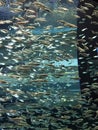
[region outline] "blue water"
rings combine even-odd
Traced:
[[[70,66],[78,66],[78,62],[77,59],[69,59],[69,61],[65,61],[67,60],[57,62],[55,61],[54,65],[56,66],[63,65],[67,67]]]
[[[54,28],[54,27],[48,30],[43,29],[45,28],[37,28],[32,31],[32,32],[34,35],[38,35],[46,33],[50,33],[55,34],[61,32],[66,32],[78,29],[76,28],[71,28],[67,27],[61,28]]]

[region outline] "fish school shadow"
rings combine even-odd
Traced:
[[[77,23],[77,31],[78,47],[80,47],[86,51],[82,52],[79,52],[81,51],[77,50],[78,62],[79,70],[80,82],[81,94],[83,91],[83,89],[88,88],[90,88],[95,82],[97,85],[98,81],[98,48],[98,18],[95,14],[97,10],[98,12],[98,1],[96,0],[86,0],[82,1],[79,1],[77,14],[78,14],[79,17]],[[93,99],[98,98],[98,94],[97,89],[94,93],[91,89],[91,93],[90,97],[88,96],[87,95],[87,99],[91,98]],[[85,45],[88,48],[86,49],[85,50]],[[98,106],[98,101],[97,104]]]

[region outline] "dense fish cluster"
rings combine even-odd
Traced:
[[[80,8],[76,8],[73,0],[67,0],[68,4],[74,7],[66,8],[68,7],[64,5],[57,1],[58,6],[57,8],[49,6],[44,2],[40,0],[11,0],[6,7],[6,1],[2,0],[0,3],[1,7],[5,13],[5,15],[3,19],[0,11],[0,27],[4,27],[0,29],[0,129],[13,130],[54,130],[98,130],[98,112],[97,108],[98,98],[91,98],[91,93],[98,93],[98,83],[91,84],[90,86],[83,89],[82,92],[83,93],[82,98],[79,92],[75,90],[76,86],[80,79],[78,72],[78,65],[71,65],[73,61],[77,56],[77,49],[82,57],[88,57],[88,43],[86,43],[84,34],[81,33],[81,38],[77,38],[77,25],[63,18],[59,17],[55,20],[55,24],[50,24],[48,20],[54,17],[55,12],[61,16],[65,14],[70,11],[70,9],[74,10],[72,17],[76,19],[80,18],[76,12],[77,11],[81,12],[85,14],[88,9],[93,7],[93,5],[89,3],[85,3],[85,6]],[[96,39],[98,33],[92,30],[93,35],[92,39]],[[97,9],[95,9],[92,15],[97,16]],[[43,32],[41,33],[37,30],[43,28]],[[85,27],[81,30],[83,32],[88,29]],[[87,15],[85,16],[91,19],[92,16]],[[83,42],[82,46],[79,46],[79,42]],[[98,22],[92,21],[93,24],[97,24]],[[64,28],[68,28],[67,32]],[[6,14],[6,8],[8,11]],[[71,85],[74,84],[74,86]]]
[[[43,17],[37,17],[35,16],[36,18],[33,17],[34,22],[29,21],[32,19],[33,14],[35,15],[35,10],[31,9],[25,9],[25,13],[23,8],[22,10],[22,2],[16,2],[11,5],[13,8],[15,14],[18,11],[22,12],[23,10],[23,17],[21,14],[16,17],[15,16],[10,20],[2,20],[1,19],[0,24],[7,24],[7,23],[11,24],[8,28],[10,29],[6,30],[8,29],[1,29],[0,31],[1,35],[0,42],[0,47],[3,52],[0,53],[2,61],[0,64],[1,66],[1,76],[4,72],[4,74],[10,77],[16,78],[21,81],[25,80],[29,83],[40,82],[49,82],[53,81],[54,82],[53,78],[59,78],[65,75],[69,72],[68,71],[67,67],[61,64],[56,66],[56,62],[62,61],[66,60],[68,63],[69,59],[73,59],[73,48],[76,48],[77,41],[76,38],[76,32],[73,28],[76,28],[76,25],[66,22],[62,20],[58,20],[57,22],[59,25],[53,28],[56,29],[62,29],[62,30],[67,26],[72,28],[72,29],[72,30],[66,33],[62,32],[60,32],[54,35],[48,31],[54,27],[50,25],[44,27],[44,32],[40,35],[34,35],[32,31],[37,28],[42,22],[46,22],[46,19]],[[32,6],[36,6],[36,8],[40,8],[47,12],[48,11],[49,13],[53,13],[52,10],[51,10],[42,3],[40,2],[33,2],[30,6],[33,8]],[[74,68],[68,67],[70,71],[74,72]],[[76,73],[76,77],[78,75],[77,71]],[[20,5],[18,10],[17,6]],[[65,12],[64,8],[61,9]],[[76,72],[76,67],[75,70]]]

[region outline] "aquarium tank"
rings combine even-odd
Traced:
[[[1,0],[0,3],[0,130],[98,130],[98,62],[98,4],[97,0]]]

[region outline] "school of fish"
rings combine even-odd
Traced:
[[[88,57],[88,44],[85,40],[84,31],[88,28],[84,27],[82,30],[82,33],[79,40],[77,37],[77,25],[60,18],[57,19],[55,26],[48,23],[47,17],[44,17],[49,15],[50,19],[52,15],[56,12],[61,15],[70,10],[64,6],[60,5],[55,9],[55,7],[53,10],[39,0],[35,1],[29,0],[15,0],[14,2],[10,0],[10,12],[14,14],[12,18],[7,20],[0,20],[0,25],[4,26],[6,24],[10,25],[8,27],[0,30],[0,92],[0,128],[4,128],[11,129],[13,128],[17,130],[22,128],[23,130],[31,128],[32,129],[38,128],[40,130],[73,130],[73,128],[79,130],[98,130],[98,111],[96,108],[96,104],[87,108],[92,102],[92,97],[88,101],[82,98],[79,93],[74,94],[69,91],[69,95],[67,97],[66,93],[68,93],[68,89],[71,85],[71,82],[75,83],[80,80],[78,72],[78,66],[70,66],[72,59],[77,58],[77,50],[79,51],[82,57]],[[91,84],[91,89],[87,88],[83,89],[84,97],[90,97],[90,91],[96,92],[98,83]],[[86,1],[85,5],[80,8],[75,7],[75,12],[79,11],[84,14],[88,10],[94,6]],[[58,32],[54,34],[49,31],[52,29],[63,29],[68,27],[72,29],[65,32]],[[44,29],[43,33],[39,34],[34,34],[33,31],[41,27],[41,25]],[[90,19],[94,16],[98,17],[98,11],[96,8],[91,16],[85,15]],[[67,0],[68,4],[74,5],[74,0]],[[91,38],[93,39],[96,38],[98,33],[94,31],[91,32],[95,35]],[[5,0],[0,1],[0,6],[5,6]],[[77,19],[81,17],[75,13],[72,17]],[[59,63],[65,61],[69,64],[69,66]],[[61,83],[65,84],[65,81],[67,83],[62,90]],[[39,16],[38,12],[42,12],[43,16]],[[92,24],[98,24],[98,23],[92,20]],[[94,123],[90,126],[89,124],[91,120]],[[83,42],[82,46],[78,46],[80,42]],[[52,90],[53,84],[57,87]],[[97,97],[94,101],[94,103],[98,102]],[[81,106],[85,104],[87,105],[83,108]],[[43,120],[47,122],[43,124]],[[69,104],[68,108],[65,106]],[[80,24],[84,22],[82,20]],[[48,114],[46,110],[50,112]],[[96,71],[96,76],[98,73]],[[60,103],[61,107],[58,105]],[[47,26],[43,26],[44,24]]]

